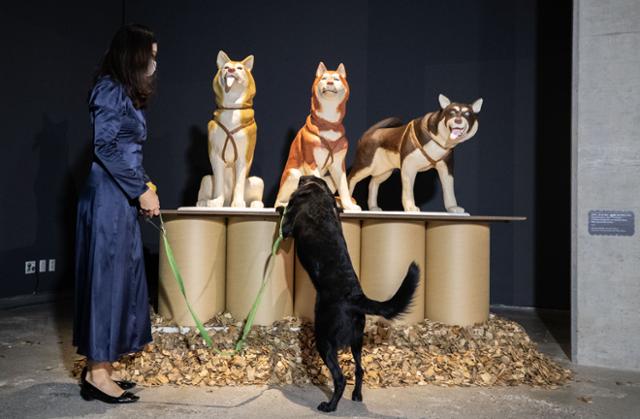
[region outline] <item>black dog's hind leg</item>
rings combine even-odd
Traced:
[[[361,402],[363,400],[362,393],[362,381],[364,372],[361,363],[361,354],[363,341],[361,337],[353,341],[351,345],[351,350],[352,354],[355,364],[355,385],[354,389],[352,393],[352,400]]]
[[[334,392],[329,402],[323,402],[318,405],[318,410],[325,412],[331,412],[336,410],[339,401],[343,394],[346,385],[346,381],[338,363],[337,350],[328,343],[325,342],[316,344],[322,359],[327,366],[332,376],[334,385]]]

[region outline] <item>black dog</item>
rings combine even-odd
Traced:
[[[282,225],[283,237],[294,237],[297,256],[309,275],[317,292],[315,307],[315,328],[316,348],[331,374],[334,382],[334,391],[330,401],[321,403],[317,408],[325,413],[335,410],[345,388],[345,379],[338,362],[337,350],[350,345],[355,363],[355,387],[352,394],[352,401],[362,401],[362,378],[361,353],[366,314],[381,315],[388,319],[392,319],[407,311],[419,282],[419,269],[415,263],[411,264],[401,285],[393,297],[385,302],[373,301],[364,295],[350,260],[342,230],[335,198],[323,180],[312,176],[305,176],[300,179],[299,187],[291,196]]]

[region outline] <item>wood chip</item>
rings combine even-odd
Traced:
[[[573,373],[540,353],[521,325],[492,315],[486,323],[469,327],[448,326],[427,320],[411,326],[391,324],[371,318],[367,319],[362,356],[365,386],[370,387],[404,386],[432,384],[444,386],[514,386],[523,384],[552,389],[566,384],[573,378]],[[122,379],[134,381],[141,385],[220,386],[266,384],[276,385],[313,383],[318,384],[331,384],[330,374],[316,352],[312,325],[292,317],[279,321],[268,327],[254,326],[242,352],[233,356],[221,355],[206,346],[197,332],[192,329],[186,333],[155,331],[153,335],[154,341],[141,352],[122,358],[112,366]],[[206,323],[216,349],[223,351],[232,351],[243,326],[228,313],[221,313]],[[354,364],[349,349],[339,353],[339,361],[349,384],[354,381]],[[152,325],[160,330],[168,330],[177,326],[163,320],[160,316],[153,316]],[[85,360],[77,360],[74,370],[77,377],[84,366]],[[579,399],[590,404],[591,398],[585,397]]]

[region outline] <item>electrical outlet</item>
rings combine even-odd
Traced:
[[[36,271],[36,261],[26,261],[25,264],[25,274],[34,274]]]
[[[47,270],[47,260],[39,260],[39,270],[38,270],[40,273],[48,271]]]
[[[48,269],[50,272],[54,272],[56,267],[56,259],[49,259],[48,264]]]

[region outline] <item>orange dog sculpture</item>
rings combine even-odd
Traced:
[[[337,189],[343,209],[357,210],[361,208],[353,203],[350,195],[346,176],[345,159],[348,148],[348,142],[342,122],[346,112],[346,103],[349,97],[349,88],[346,78],[346,71],[342,62],[336,71],[329,71],[324,64],[320,61],[312,87],[311,111],[304,126],[300,129],[291,145],[289,155],[282,176],[275,206],[285,206],[288,202],[291,195],[297,188],[300,177],[304,175],[313,175],[324,179],[334,193]]]

